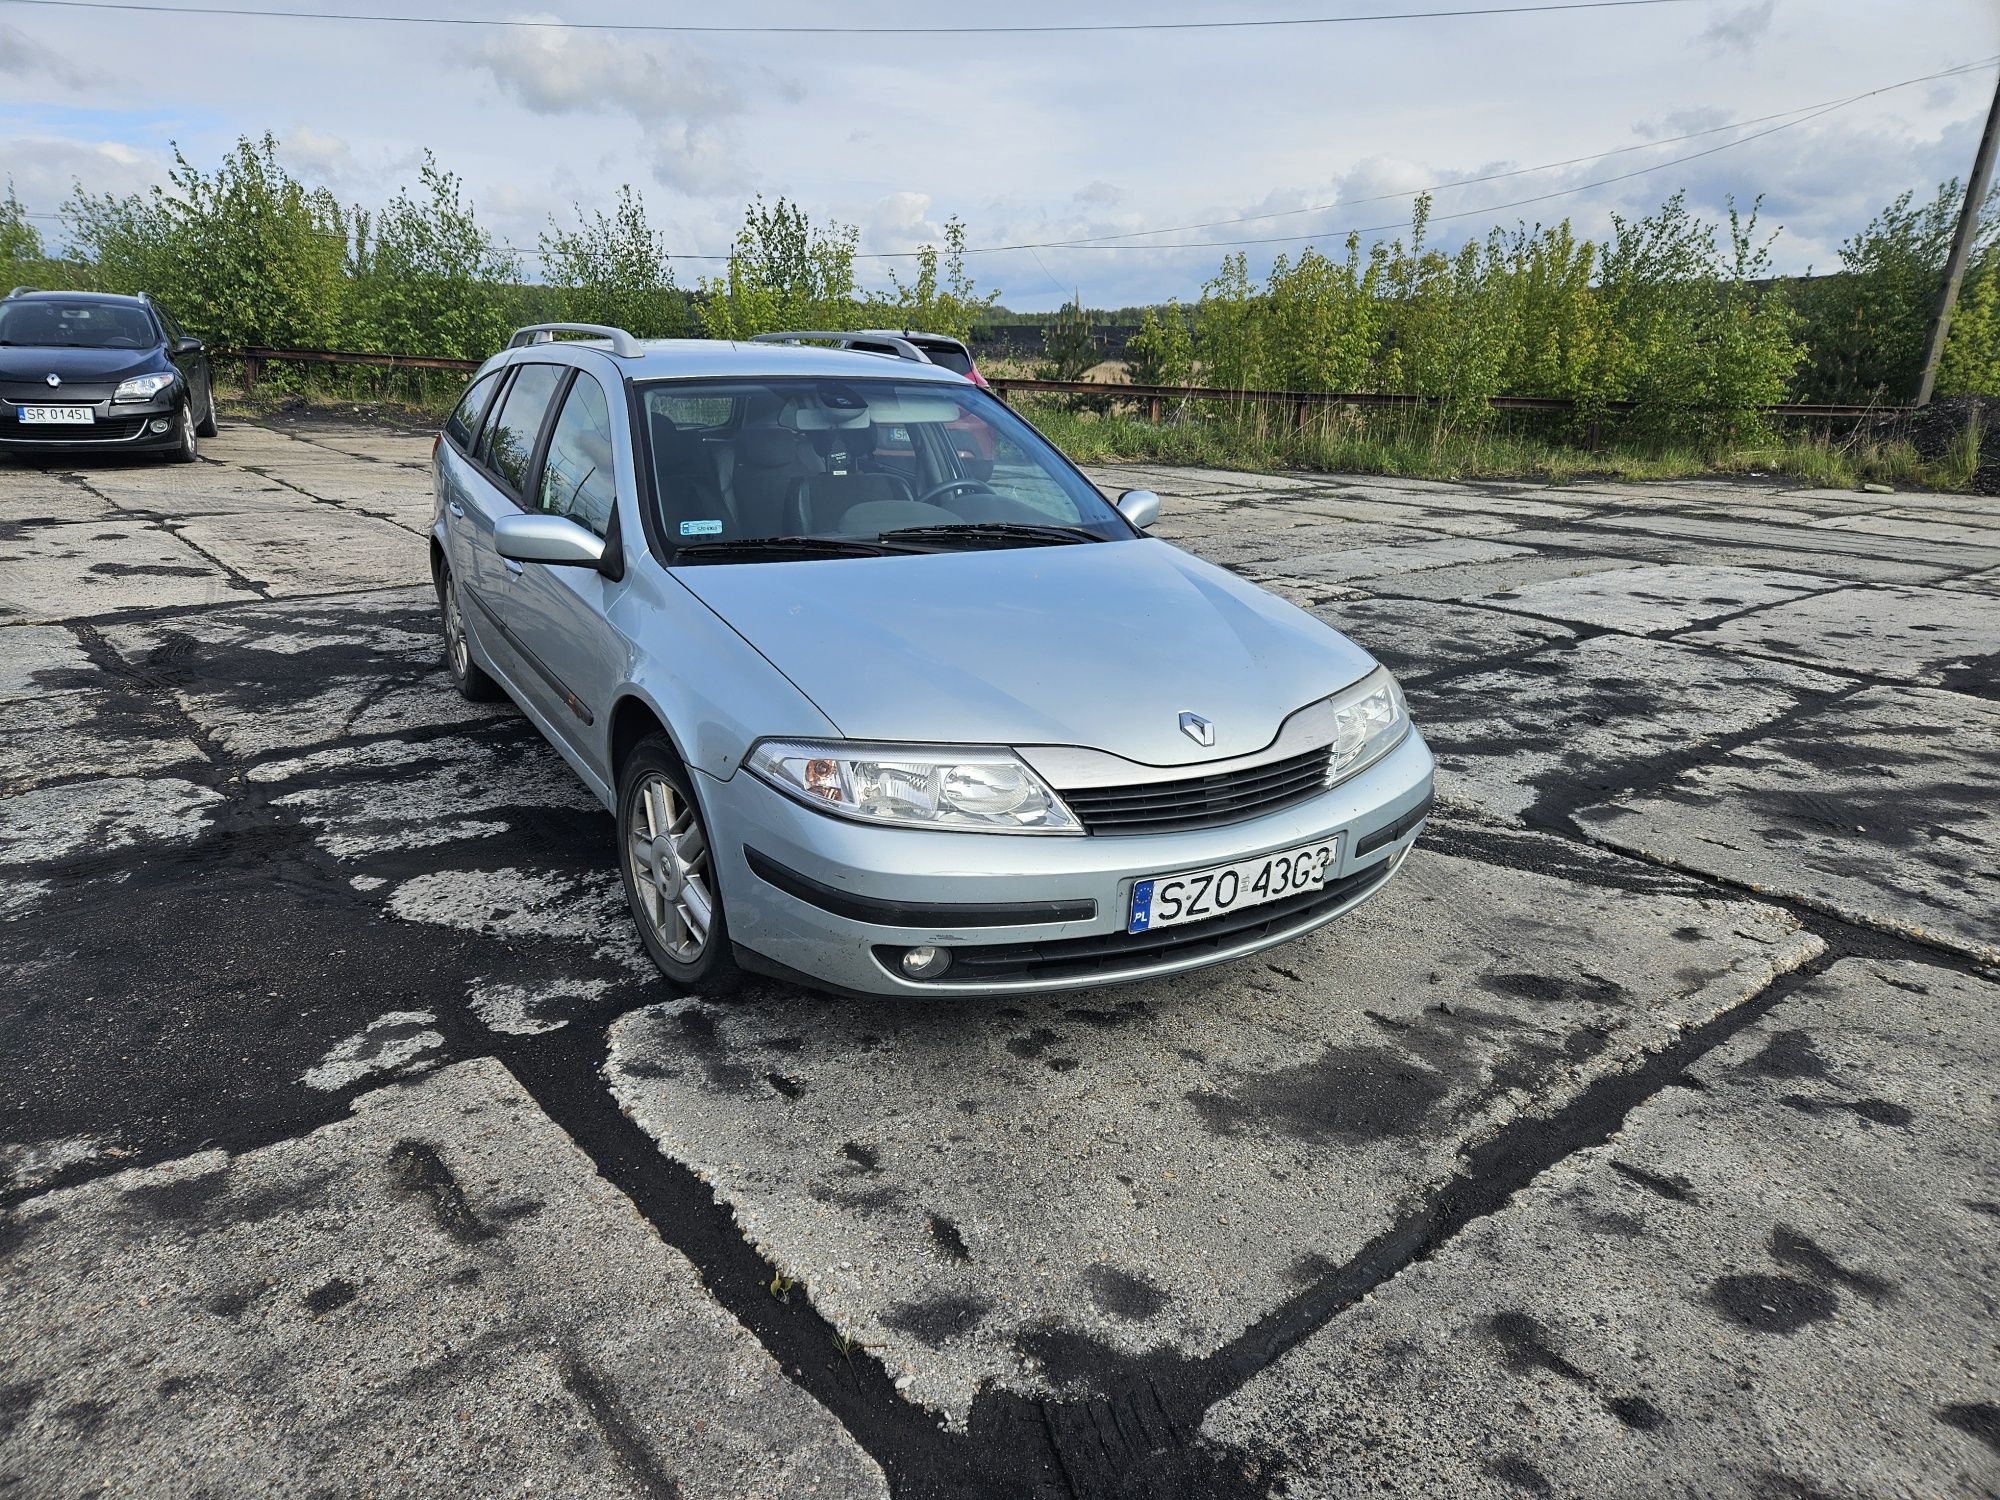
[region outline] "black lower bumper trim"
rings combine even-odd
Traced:
[[[1369,854],[1399,840],[1414,830],[1432,811],[1434,804],[1434,794],[1427,793],[1422,802],[1395,822],[1365,836],[1356,843],[1355,852],[1356,857]]]
[[[791,870],[748,846],[743,852],[752,873],[774,888],[836,916],[880,926],[926,928],[995,927],[1092,920],[1097,914],[1097,903],[1090,899],[976,904],[925,904],[865,896],[835,888]]]

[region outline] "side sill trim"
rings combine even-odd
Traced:
[[[488,602],[475,590],[468,587],[466,592],[485,617],[499,632],[513,649],[557,694],[573,714],[587,726],[594,724],[594,717],[589,707],[570,690],[565,683],[542,662],[499,617]]]

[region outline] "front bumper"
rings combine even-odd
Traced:
[[[1138,836],[1013,836],[874,827],[814,812],[744,771],[725,782],[703,777],[702,791],[732,939],[745,966],[859,994],[927,995],[1064,990],[1180,973],[1260,950],[1325,924],[1376,892],[1406,856],[1429,808],[1435,761],[1414,729],[1398,748],[1368,769],[1308,801],[1235,825]],[[1133,883],[1146,877],[1251,858],[1339,833],[1342,847],[1323,898],[1242,909],[1228,917],[1130,937],[1125,933]],[[915,946],[948,947],[959,961],[938,980],[914,980],[890,966],[896,951]]]
[[[115,403],[109,400],[62,402],[57,391],[46,401],[19,403],[0,399],[0,452],[46,454],[124,452],[171,448],[177,441],[175,425],[182,389],[178,382],[159,397],[146,401]],[[23,423],[19,414],[21,405],[71,404],[92,406],[94,419],[90,424],[34,425]],[[153,421],[165,421],[166,431],[153,432]]]

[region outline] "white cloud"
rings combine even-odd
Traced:
[[[656,179],[667,187],[694,197],[746,190],[748,178],[740,163],[740,139],[732,119],[745,111],[747,88],[700,51],[552,25],[533,29],[514,28],[491,36],[471,52],[471,61],[530,112],[545,115],[598,114],[626,117],[639,131],[631,144],[643,152]],[[803,93],[767,69],[758,69],[755,93],[796,101]]]
[[[943,227],[929,216],[933,199],[929,194],[911,191],[897,191],[884,196],[873,205],[862,227],[865,247],[870,251],[891,252],[910,250],[922,245],[940,243]]]
[[[1776,0],[1754,0],[1750,3],[1716,15],[1696,40],[1703,46],[1716,53],[1748,52],[1769,32],[1775,13]]]
[[[164,153],[147,152],[119,142],[87,141],[51,136],[18,136],[0,139],[0,163],[5,163],[4,177],[11,179],[19,199],[31,212],[54,213],[79,183],[92,196],[110,193],[122,197],[166,182],[169,162]],[[59,225],[43,218],[35,224],[45,241],[61,237]]]
[[[472,51],[472,59],[531,111],[548,114],[618,110],[642,121],[712,119],[739,112],[743,101],[706,56],[691,52],[676,57],[657,45],[551,25],[530,30],[514,28],[493,35]],[[554,22],[554,17],[536,16],[521,18]]]
[[[69,88],[82,87],[86,81],[85,75],[71,65],[56,51],[36,41],[14,26],[0,22],[0,76],[27,79],[39,76]]]

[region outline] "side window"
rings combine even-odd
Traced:
[[[527,473],[545,417],[565,370],[560,365],[526,364],[520,367],[482,443],[494,472],[517,497],[525,493]]]
[[[445,425],[445,433],[454,444],[463,450],[469,450],[486,405],[496,390],[502,372],[495,371],[479,379],[471,385],[451,414]]]
[[[575,520],[602,538],[608,531],[616,495],[614,458],[609,407],[602,385],[589,373],[579,372],[563,405],[551,437],[539,488],[539,511]]]

